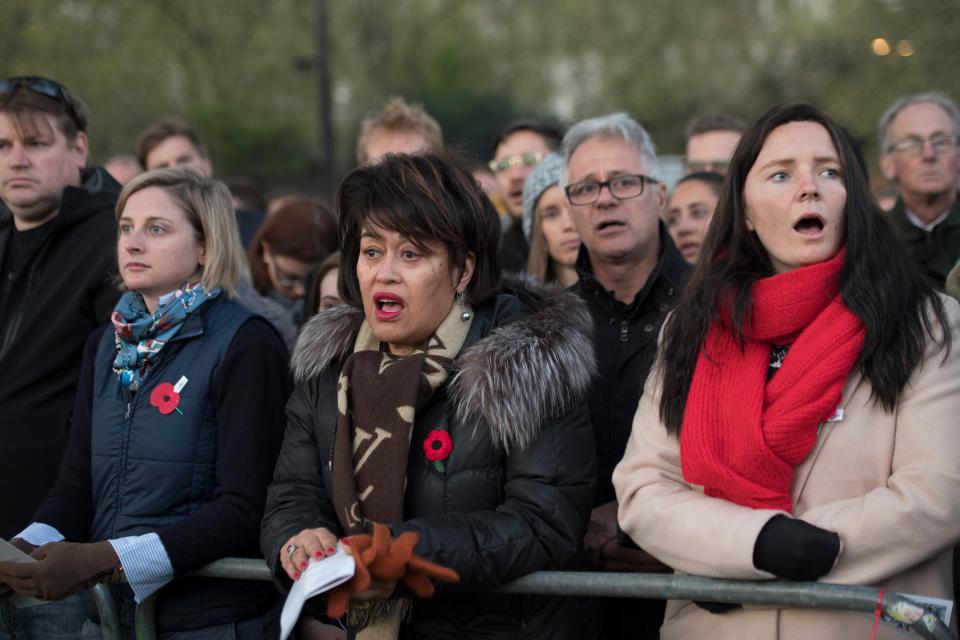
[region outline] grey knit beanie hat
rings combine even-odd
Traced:
[[[550,153],[538,164],[526,179],[523,189],[523,215],[522,219],[523,231],[528,242],[531,238],[535,207],[542,194],[550,187],[559,183],[564,166],[563,156],[557,153]]]

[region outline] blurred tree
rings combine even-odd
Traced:
[[[960,0],[695,0],[680,2],[664,0],[555,0],[549,3],[519,3],[512,0],[339,0],[329,3],[330,64],[339,174],[351,167],[360,120],[396,94],[422,103],[441,121],[448,142],[485,160],[495,132],[516,115],[548,114],[566,122],[614,110],[627,110],[645,124],[663,152],[681,152],[683,125],[695,114],[720,111],[751,119],[769,104],[800,99],[818,104],[846,125],[872,156],[876,153],[874,128],[882,108],[902,93],[937,88],[960,98],[960,38]],[[219,175],[246,173],[274,185],[307,184],[320,159],[314,51],[314,0],[4,0],[4,20],[0,22],[0,74],[45,74],[65,82],[87,100],[93,113],[91,135],[95,159],[131,149],[138,132],[157,117],[174,113],[195,121],[208,140]],[[886,37],[894,52],[882,57],[871,52],[870,41]],[[912,56],[897,55],[899,41],[910,41]]]

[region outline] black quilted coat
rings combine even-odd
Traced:
[[[592,505],[595,475],[593,438],[585,400],[594,365],[589,313],[573,295],[555,290],[535,292],[510,288],[476,310],[473,324],[450,377],[416,416],[409,457],[403,522],[389,523],[394,534],[412,530],[421,534],[415,553],[456,570],[462,578],[457,585],[439,585],[434,599],[415,601],[412,617],[400,631],[403,638],[585,638],[595,633],[593,602],[561,597],[504,595],[479,593],[538,570],[566,570],[580,567],[581,542]],[[344,306],[316,316],[305,328],[292,361],[298,385],[287,407],[289,425],[268,497],[262,532],[262,548],[280,583],[290,584],[278,562],[282,545],[302,529],[323,526],[340,533],[330,494],[332,447],[336,418],[336,385],[344,357],[350,352],[363,312]],[[427,461],[421,446],[429,431],[444,425],[455,444],[442,475]]]

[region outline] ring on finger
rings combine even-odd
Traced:
[[[288,558],[288,559],[292,559],[293,554],[295,553],[298,547],[296,544],[292,543],[286,547],[286,551]]]

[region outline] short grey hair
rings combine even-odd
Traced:
[[[580,121],[569,129],[563,140],[563,150],[565,166],[561,176],[561,186],[565,187],[568,183],[568,170],[570,157],[579,146],[591,138],[600,137],[618,138],[633,144],[642,156],[648,168],[649,177],[660,179],[660,168],[655,146],[648,132],[635,120],[624,112],[617,112]]]
[[[954,124],[954,134],[960,134],[960,108],[956,102],[944,93],[934,91],[909,95],[900,98],[884,111],[878,122],[878,134],[881,154],[889,152],[891,143],[889,135],[890,126],[895,118],[903,109],[914,104],[923,103],[928,103],[940,106],[948,115]]]

